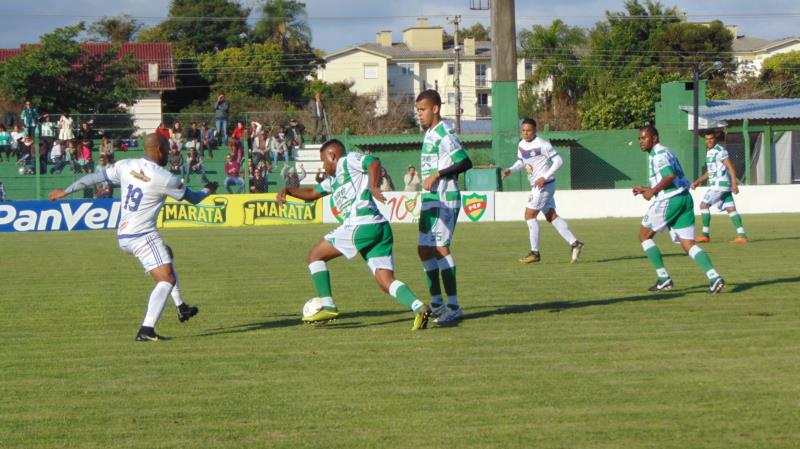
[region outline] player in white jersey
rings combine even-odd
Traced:
[[[550,142],[536,135],[536,122],[530,118],[524,118],[521,124],[521,132],[522,138],[518,145],[517,161],[510,167],[504,170],[502,174],[502,179],[524,168],[527,172],[529,181],[532,187],[525,210],[525,220],[529,228],[530,251],[528,255],[518,261],[527,264],[539,262],[541,258],[539,248],[540,229],[537,218],[540,211],[544,212],[546,220],[554,226],[557,231],[571,247],[570,263],[576,262],[584,246],[572,233],[567,222],[556,213],[554,196],[555,192],[555,173],[562,166],[563,161]]]
[[[322,304],[322,308],[310,317],[304,317],[303,322],[320,323],[338,318],[338,310],[333,299],[327,262],[343,255],[349,260],[359,254],[365,259],[380,288],[412,311],[415,317],[412,330],[426,329],[430,310],[405,284],[394,277],[393,256],[393,234],[388,222],[376,206],[375,200],[385,203],[385,198],[380,190],[380,161],[376,158],[359,153],[346,154],[344,145],[334,138],[324,143],[320,149],[320,157],[328,177],[314,188],[283,188],[277,195],[278,203],[285,204],[287,194],[306,201],[317,200],[328,194],[332,195],[334,206],[344,219],[342,224],[319,241],[310,251],[307,259],[313,285]]]
[[[148,274],[157,282],[150,296],[145,318],[136,336],[136,341],[156,341],[164,338],[155,333],[155,326],[165,306],[168,296],[172,295],[181,323],[198,313],[198,309],[183,302],[176,273],[174,272],[172,250],[164,243],[156,228],[158,216],[167,196],[197,204],[210,194],[215,193],[218,184],[210,183],[200,192],[194,192],[184,186],[182,181],[163,168],[167,162],[169,147],[167,139],[156,134],[148,134],[144,140],[144,158],[122,160],[103,170],[83,177],[65,189],[56,189],[49,193],[50,200],[57,200],[71,193],[104,181],[122,186],[121,217],[117,232],[119,245],[122,250],[137,257]]]
[[[692,191],[703,182],[708,179],[709,189],[700,204],[702,223],[702,235],[696,238],[697,243],[710,242],[710,224],[711,218],[710,209],[711,205],[717,205],[720,211],[726,210],[733,223],[738,236],[730,243],[748,243],[747,235],[743,226],[741,217],[737,211],[732,194],[739,194],[738,182],[735,169],[731,162],[727,151],[722,145],[724,138],[724,131],[711,129],[706,131],[704,135],[707,151],[706,157],[707,171],[691,184]]]
[[[422,262],[431,298],[432,315],[436,317],[435,322],[439,325],[456,324],[463,316],[463,311],[458,301],[457,294],[456,266],[450,248],[461,204],[461,199],[458,183],[458,175],[472,168],[472,163],[467,153],[462,147],[454,130],[449,124],[442,120],[440,115],[441,99],[437,91],[429,89],[422,92],[417,96],[415,104],[419,121],[426,130],[421,150],[422,204],[419,222],[418,254]],[[448,303],[444,303],[439,279],[440,275]]]

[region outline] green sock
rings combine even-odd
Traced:
[[[695,245],[689,251],[689,255],[705,273],[709,280],[713,280],[721,276],[716,272],[716,271],[710,258],[699,246]]]
[[[742,237],[746,237],[746,233],[743,227],[742,217],[737,212],[733,212],[729,214],[738,235]]]
[[[647,258],[656,270],[659,280],[665,280],[669,278],[669,274],[665,268],[661,252],[652,239],[649,239],[642,242],[642,247]]]
[[[442,304],[441,288],[439,278],[439,268],[436,259],[430,259],[422,262],[425,271],[426,281],[431,298],[431,305],[434,306]]]
[[[447,304],[449,308],[454,310],[459,308],[459,305],[457,297],[457,291],[456,268],[452,255],[448,255],[438,261],[445,292],[447,296]]]
[[[423,304],[410,289],[409,287],[399,280],[395,280],[389,287],[389,294],[393,297],[401,304],[414,311],[417,311]]]
[[[710,230],[711,214],[709,209],[701,209],[702,226],[703,226],[702,232],[705,237],[710,237]]]
[[[332,297],[332,293],[330,281],[330,275],[325,262],[323,261],[316,261],[309,264],[309,269],[311,273],[312,282],[317,294],[317,296],[321,298]]]

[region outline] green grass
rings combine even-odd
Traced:
[[[662,236],[657,238],[677,287],[670,292],[647,294],[655,276],[637,242],[638,219],[572,220],[572,229],[587,245],[582,263],[568,265],[568,248],[549,225],[542,228],[542,265],[525,267],[515,261],[526,252],[527,229],[522,222],[458,226],[454,245],[461,299],[468,317],[458,327],[411,333],[411,314],[379,291],[363,262],[339,260],[330,263],[335,297],[343,316],[335,325],[319,328],[300,325],[298,312],[313,293],[305,262],[306,251],[331,225],[163,231],[164,239],[174,248],[185,297],[202,312],[190,322],[179,324],[170,303],[160,323],[158,332],[175,337],[171,342],[148,344],[133,342],[152,284],[134,258],[119,252],[113,232],[6,234],[0,237],[0,305],[0,448],[254,448],[258,447],[403,448],[417,447],[578,448],[791,448],[800,442],[800,317],[798,310],[800,215],[744,216],[752,242],[743,246],[729,245],[734,230],[725,217],[713,220],[714,243],[703,245],[729,284],[721,295],[705,294],[707,283],[700,269]],[[416,231],[413,225],[395,225],[397,275],[419,294],[426,293],[415,247]]]

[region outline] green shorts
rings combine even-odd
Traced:
[[[419,229],[418,246],[433,247],[442,247],[449,248],[452,240],[460,209],[459,208],[439,207],[422,210],[419,219]]]
[[[689,193],[683,193],[667,199],[654,201],[651,205],[643,219],[641,225],[655,232],[661,232],[671,228],[676,231],[688,229],[681,234],[685,234],[691,228],[691,238],[694,239],[694,227],[695,223],[694,206],[692,198]],[[681,238],[689,238],[689,236],[681,235]]]
[[[325,240],[333,246],[347,258],[352,259],[357,254],[361,254],[374,274],[376,269],[393,270],[393,233],[388,222],[373,224],[351,225],[342,225],[335,229],[325,236]]]

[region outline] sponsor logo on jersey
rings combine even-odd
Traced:
[[[144,182],[148,182],[152,179],[147,176],[146,176],[142,170],[139,171],[141,172],[137,172],[132,170],[130,173],[131,176]]]
[[[334,201],[333,195],[331,195],[329,201],[331,212],[334,217],[337,221],[337,222],[342,223],[344,222],[344,217],[342,211],[337,208]]]
[[[462,197],[462,208],[469,219],[474,222],[479,221],[486,211],[488,198],[487,195],[482,195],[477,193],[473,193]]]
[[[162,209],[160,222],[162,226],[165,223],[173,221],[197,223],[200,224],[224,224],[226,221],[228,200],[224,198],[214,198],[213,205],[194,205],[187,203],[166,203]]]
[[[243,205],[245,225],[253,225],[257,220],[266,219],[276,219],[300,222],[307,222],[314,221],[316,214],[315,203],[288,201],[282,205],[275,200],[255,200],[246,202]]]

